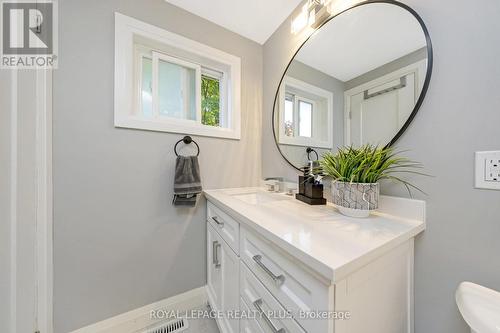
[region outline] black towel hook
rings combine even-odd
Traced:
[[[179,155],[177,152],[177,148],[178,144],[182,142],[187,145],[193,143],[195,144],[197,148],[197,152],[196,156],[199,156],[200,150],[199,145],[189,136],[184,136],[182,140],[177,141],[174,147],[174,154],[175,152],[176,156],[180,156]]]
[[[314,152],[316,156],[316,161],[319,160],[319,156],[316,150],[310,147],[308,147],[306,148],[307,156],[308,160],[311,160],[310,155],[311,152]]]

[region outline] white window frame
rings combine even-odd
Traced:
[[[279,119],[278,138],[280,144],[302,146],[306,146],[329,149],[333,148],[333,93],[308,83],[286,75],[283,80],[279,94]],[[293,102],[294,106],[294,133],[297,135],[293,137],[286,136],[285,131],[284,117],[285,107],[285,99],[287,92],[286,87],[290,87],[300,91],[304,91],[322,98],[326,100],[327,116],[327,140],[319,140],[314,138],[314,133],[312,132],[313,137],[307,137],[299,136],[299,118],[298,101],[302,100],[313,105],[312,124],[312,129],[314,132],[314,110],[317,110],[317,105],[316,101],[306,97],[295,94],[290,94],[294,96]]]
[[[227,128],[229,123],[230,115],[227,111],[228,111],[226,105],[228,98],[227,91],[226,87],[227,83],[225,79],[225,74],[222,72],[205,67],[202,66],[201,71],[201,75],[209,77],[215,79],[219,81],[219,94],[220,98],[219,105],[220,112],[219,113],[219,125],[224,128]]]
[[[143,70],[142,65],[143,58],[147,58],[152,62],[152,56],[146,52],[146,50],[141,45],[136,45],[134,52],[134,67],[135,65],[134,76],[135,80],[134,85],[133,99],[134,99],[133,105],[136,105],[137,108],[132,111],[137,114],[143,113],[142,97],[142,79],[143,75],[142,70]],[[151,97],[153,93],[152,85],[151,81]],[[153,105],[152,107],[152,114],[154,114]],[[115,111],[116,113],[116,106]],[[115,93],[116,96],[116,90]]]
[[[114,126],[119,127],[214,137],[240,140],[241,135],[241,58],[154,26],[115,12],[115,84],[114,107]],[[137,73],[142,71],[135,64],[137,57],[144,56],[140,51],[135,50],[134,36],[141,37],[166,46],[171,46],[194,55],[226,65],[230,69],[222,74],[221,87],[225,94],[221,96],[221,113],[220,127],[205,125],[201,124],[201,104],[196,107],[200,117],[197,121],[164,117],[155,117],[155,110],[153,104],[153,117],[143,116],[138,99],[139,93],[137,83],[141,78],[137,79]],[[212,68],[201,65],[201,74],[207,74]],[[157,90],[153,88],[153,94]]]
[[[160,115],[159,108],[159,60],[163,61],[181,66],[186,68],[195,69],[195,103],[196,113],[195,120],[183,119],[173,119],[173,121],[185,123],[187,125],[194,125],[201,121],[201,66],[178,58],[169,56],[159,52],[153,51],[152,54],[152,102],[153,118],[158,118],[155,120],[162,120],[169,121],[170,118]],[[142,75],[136,81],[142,82]],[[186,99],[187,95],[183,97]]]

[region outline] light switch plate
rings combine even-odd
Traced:
[[[475,187],[485,189],[493,189],[500,190],[500,151],[483,151],[475,153]]]

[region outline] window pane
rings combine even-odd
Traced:
[[[202,124],[206,125],[215,126],[220,126],[220,80],[210,77],[206,75],[202,75],[201,80],[201,97],[202,119]]]
[[[142,69],[141,92],[141,100],[142,112],[144,116],[151,117],[153,113],[152,112],[152,60],[148,58],[142,57]]]
[[[312,104],[304,101],[299,101],[299,136],[306,137],[311,137],[312,135]]]
[[[196,73],[194,69],[185,67],[165,61],[159,59],[158,68],[158,72],[159,115],[183,119],[196,120]]]
[[[294,135],[293,107],[293,98],[287,97],[286,96],[285,101],[284,119],[285,131],[285,135],[291,137],[295,136]]]

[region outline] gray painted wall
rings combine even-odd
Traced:
[[[256,185],[261,174],[262,46],[160,0],[126,0],[88,1],[67,0],[59,2],[59,67],[54,74],[54,260],[55,333],[66,332],[206,284],[205,217],[205,203],[201,200],[195,209],[175,208],[171,205],[174,159],[173,146],[182,135],[113,128],[114,11],[120,12],[241,57],[242,65],[242,136],[241,141],[195,137],[201,148],[200,161],[204,188],[212,188]]]
[[[434,70],[429,91],[420,111],[407,131],[396,145],[403,149],[411,149],[409,156],[424,163],[428,172],[433,174],[435,178],[419,178],[415,180],[429,195],[415,195],[427,201],[427,230],[416,239],[415,278],[415,327],[417,333],[441,333],[445,332],[466,333],[468,329],[455,306],[454,293],[460,281],[469,280],[500,290],[500,266],[498,262],[500,226],[500,192],[473,189],[473,155],[476,150],[499,150],[498,127],[500,120],[500,95],[497,90],[500,85],[500,39],[499,2],[494,0],[484,0],[477,2],[462,0],[403,0],[422,16],[430,32],[434,47]],[[281,26],[264,45],[263,136],[263,176],[281,175],[295,179],[296,173],[280,156],[273,142],[271,123],[273,97],[282,72],[292,55],[308,32],[301,35],[291,35],[289,18]],[[385,185],[382,190],[385,194],[406,196],[405,191],[399,187]]]
[[[407,55],[392,61],[361,75],[346,82],[345,83],[345,90],[348,90],[363,84],[370,81],[374,80],[380,77],[415,63],[419,61],[427,58],[427,49],[428,48],[424,47],[413,52]]]

